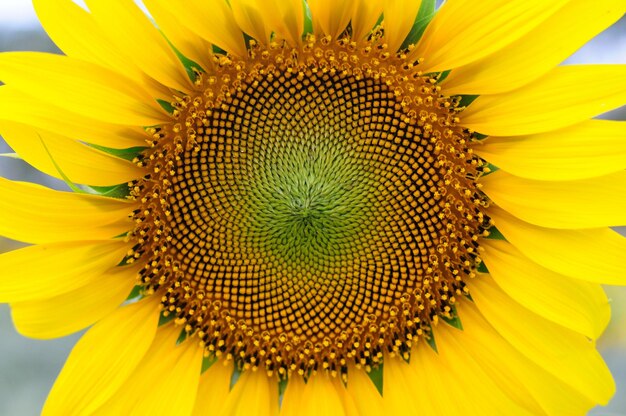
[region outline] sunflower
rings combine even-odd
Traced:
[[[90,327],[75,346],[52,389],[43,410],[43,415],[244,415],[378,415],[385,414],[488,415],[494,414],[577,415],[610,399],[616,387],[594,344],[610,319],[609,303],[600,284],[626,284],[626,240],[608,227],[626,224],[626,131],[623,123],[592,118],[626,103],[626,68],[622,65],[556,66],[583,44],[619,19],[626,10],[624,0],[450,0],[437,10],[432,0],[307,0],[144,0],[149,16],[131,0],[86,0],[88,11],[69,0],[33,0],[44,29],[67,56],[22,52],[0,54],[0,132],[18,155],[40,171],[65,180],[74,192],[59,192],[33,184],[0,179],[0,235],[33,245],[0,255],[0,301],[10,303],[17,331],[33,338],[55,338]]]

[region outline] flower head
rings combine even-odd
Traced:
[[[62,192],[0,179],[3,195],[0,234],[35,245],[1,255],[0,301],[11,302],[16,328],[25,335],[49,339],[92,326],[75,347],[48,398],[43,414],[384,414],[580,414],[612,397],[613,380],[593,345],[609,320],[609,304],[599,283],[624,284],[626,241],[608,228],[626,223],[626,148],[623,123],[591,119],[626,102],[625,66],[556,66],[581,45],[621,17],[626,10],[622,0],[486,1],[449,0],[437,11],[433,1],[367,1],[143,0],[154,22],[130,0],[86,0],[88,11],[67,0],[34,0],[44,27],[67,56],[27,53],[0,54],[0,132],[22,158],[40,170],[68,181],[76,192]]]

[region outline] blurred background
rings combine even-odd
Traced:
[[[8,306],[0,304],[0,415],[15,416],[30,416],[39,414],[46,396],[72,347],[81,334],[77,334],[56,340],[42,341],[29,339],[19,336],[13,327]],[[612,302],[613,316],[607,331],[599,341],[598,346],[616,379],[617,393],[608,406],[595,409],[589,414],[596,416],[626,415],[626,288],[607,287],[606,290]],[[31,5],[31,0],[0,0],[0,51],[28,50],[35,51],[59,52],[40,26]],[[617,63],[626,64],[626,17],[596,38],[576,53],[567,63]],[[64,183],[34,170],[20,160],[1,158],[0,163],[0,177],[38,182],[59,189],[68,189]],[[20,243],[0,238],[0,253],[21,246]],[[605,116],[612,119],[626,120],[626,109],[622,109]],[[0,138],[0,154],[12,151]],[[619,230],[626,234],[626,228]]]

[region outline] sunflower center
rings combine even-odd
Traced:
[[[456,296],[468,293],[464,280],[472,277],[477,264],[476,243],[488,224],[475,183],[481,166],[465,145],[470,135],[457,127],[455,104],[440,95],[435,79],[423,75],[401,56],[391,56],[376,38],[360,44],[309,40],[298,50],[275,44],[266,50],[255,46],[243,62],[219,56],[210,72],[198,76],[198,94],[174,102],[176,122],[152,130],[153,147],[139,164],[150,167],[153,174],[134,185],[133,193],[144,206],[134,214],[138,225],[133,235],[137,242],[135,257],[147,263],[140,274],[147,291],[161,294],[165,315],[173,314],[189,336],[198,336],[209,354],[234,359],[243,368],[260,366],[270,372],[307,374],[312,371],[346,372],[349,363],[369,368],[380,363],[385,353],[407,357],[415,341],[427,337],[438,317],[451,318]]]

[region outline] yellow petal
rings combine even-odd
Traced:
[[[480,245],[485,249],[481,256],[495,282],[513,299],[528,309],[545,318],[588,337],[596,340],[606,327],[610,318],[610,305],[605,293],[600,285],[569,278],[542,267],[527,258],[508,242],[496,240],[486,240]]]
[[[450,367],[449,363],[442,358],[441,353],[437,354],[429,347],[422,343],[419,348],[412,356],[409,365],[402,366],[405,380],[410,380],[409,385],[422,392],[423,397],[430,402],[428,406],[422,403],[423,411],[419,414],[447,415],[454,414],[473,414],[470,410],[471,403],[464,403],[460,396],[464,393],[460,391],[459,381],[453,375],[454,367]],[[390,389],[397,388],[400,380],[391,379],[384,381],[390,383]],[[455,392],[455,398],[451,400],[448,396],[450,390]],[[414,400],[423,401],[419,399],[407,396]],[[476,377],[476,374],[472,373],[472,378]],[[384,363],[388,364],[390,359]],[[497,388],[493,393],[497,393]],[[429,408],[434,409],[429,412]]]
[[[48,131],[73,139],[106,147],[122,149],[126,148],[146,146],[147,135],[141,129],[107,123],[85,118],[76,114],[60,108],[52,104],[45,103],[36,98],[23,93],[8,86],[2,86],[0,90],[0,120],[4,120],[29,125],[41,130]]]
[[[445,95],[468,94],[482,95],[502,93],[516,89],[533,81],[556,66],[599,33],[617,21],[626,11],[626,3],[622,0],[606,0],[590,2],[589,0],[572,0],[556,13],[552,15],[529,33],[495,53],[473,63],[457,68],[446,77],[442,84]]]
[[[42,412],[43,416],[60,416],[92,414],[100,405],[110,398],[134,371],[152,343],[157,329],[159,300],[150,298],[121,308],[94,326],[78,341],[67,360],[48,397]]]
[[[109,414],[182,415],[190,415],[193,409],[198,389],[202,361],[203,349],[199,345],[197,339],[193,338],[178,345],[176,341],[180,334],[182,328],[171,326],[167,328],[160,328],[152,346],[137,369],[121,389],[137,399],[136,404],[126,412],[115,412]],[[146,389],[146,384],[150,384],[150,388]],[[124,405],[130,403],[126,401]]]
[[[268,44],[270,39],[271,31],[262,17],[259,9],[267,7],[266,5],[259,5],[256,0],[231,0],[230,4],[235,21],[244,32],[254,38],[260,43],[264,45]]]
[[[357,410],[356,415],[365,416],[375,416],[382,415],[384,411],[383,402],[383,398],[372,381],[363,369],[359,369],[351,367],[348,373],[348,381],[346,389],[346,394],[350,396]]]
[[[505,294],[488,275],[483,275],[468,282],[474,302],[487,321],[508,341],[523,354],[562,381],[597,403],[606,404],[614,392],[615,387],[610,373],[593,343],[583,336],[544,319],[524,308]]]
[[[347,392],[347,388],[340,379],[341,378],[335,377],[332,381],[341,403],[343,410],[345,416],[362,416],[356,404],[355,398]],[[366,412],[365,414],[379,415],[382,410],[382,407],[379,408],[379,413]],[[367,401],[370,402],[370,396],[363,396],[367,397]],[[373,397],[381,396],[376,392],[377,396]]]
[[[186,27],[207,41],[214,44],[232,54],[242,57],[247,56],[247,48],[246,48],[243,35],[233,16],[232,11],[226,2],[222,0],[174,0],[167,3],[168,10],[187,26]]]
[[[83,242],[61,243],[31,246],[11,251],[0,255],[0,266],[3,276],[0,280],[0,302],[15,302],[53,297],[81,287],[98,279],[102,273],[118,264],[124,257],[129,247],[127,243],[120,241],[103,241],[95,242],[81,241]]]
[[[146,126],[158,124],[169,120],[169,116],[148,93],[132,80],[112,71],[89,62],[58,55],[34,52],[5,52],[0,55],[0,80],[16,89],[50,103],[84,116],[88,119],[93,118],[115,124]]]
[[[163,36],[136,4],[133,0],[84,0],[88,7],[94,19],[113,44],[131,61],[147,74],[162,84],[177,90],[186,92],[190,90],[191,83],[182,64]]]
[[[278,37],[285,39],[294,47],[302,43],[301,40],[304,29],[304,3],[300,0],[269,0],[262,2],[248,0],[250,4],[255,3],[260,17],[269,30],[275,32]]]
[[[491,201],[517,217],[532,224],[553,228],[565,229],[592,228],[607,226],[618,226],[626,224],[626,171],[622,170],[602,177],[570,181],[540,181],[516,177],[503,171],[499,171],[481,178],[482,189]]]
[[[145,175],[145,171],[129,161],[115,157],[78,142],[51,132],[38,131],[26,125],[9,122],[0,121],[0,132],[5,140],[20,157],[37,169],[51,176],[62,179],[61,171],[73,183],[101,186],[115,185],[137,179]]]
[[[552,131],[578,123],[621,106],[626,102],[626,65],[575,65],[557,67],[535,82],[520,89],[507,93],[490,96],[480,96],[465,110],[461,113],[462,125],[483,134],[505,136],[524,135]]]
[[[351,20],[352,32],[352,39],[357,40],[361,40],[367,36],[374,27],[383,12],[383,0],[356,0],[356,3]]]
[[[303,396],[306,385],[302,377],[296,373],[293,373],[289,380],[281,403],[280,416],[298,416],[302,413]]]
[[[192,60],[207,69],[211,66],[211,45],[206,41],[188,29],[184,23],[179,20],[178,16],[170,12],[167,7],[167,0],[143,0],[143,3],[147,8],[159,27],[163,32],[166,38],[186,57]]]
[[[257,371],[246,371],[241,374],[235,385],[223,404],[220,410],[214,413],[221,416],[248,416],[253,414],[264,415],[272,415],[278,413],[278,384],[276,380],[267,376],[264,370]]]
[[[403,414],[412,415],[433,415],[437,414],[434,407],[435,403],[428,397],[426,392],[420,389],[416,383],[417,379],[409,372],[408,364],[397,357],[385,357],[383,367],[383,396],[384,407],[389,415],[399,415]],[[423,344],[418,346],[422,348],[430,348]]]
[[[454,335],[458,343],[456,348],[465,349],[470,357],[512,398],[521,403],[526,403],[526,407],[534,414],[561,415],[583,415],[596,404],[567,385],[541,367],[524,356],[502,337],[484,318],[472,302],[458,302],[457,309],[463,323],[463,331],[456,331]],[[488,389],[478,396],[483,398],[480,402],[491,401],[491,393]],[[534,404],[528,401],[528,393],[542,409],[536,409]]]
[[[177,341],[183,328],[175,325],[167,325],[159,327],[150,347],[145,353],[142,359],[133,372],[109,399],[99,407],[93,416],[118,415],[190,415],[196,398],[201,368],[202,350],[193,338],[177,346]]]
[[[494,415],[498,414],[515,415],[533,415],[542,414],[541,409],[530,394],[519,381],[511,381],[495,378],[479,363],[474,358],[475,351],[463,341],[464,332],[445,324],[437,326],[434,331],[438,352],[436,353],[428,346],[420,343],[412,355],[407,375],[432,403],[435,412],[424,414],[451,415]],[[454,392],[454,397],[450,397],[450,392]]]
[[[308,3],[311,13],[313,23],[316,33],[322,33],[325,35],[330,35],[333,39],[337,39],[340,34],[344,32],[349,23],[354,11],[356,4],[353,0],[309,0]]]
[[[233,372],[232,363],[218,360],[201,375],[199,383],[197,396],[193,411],[193,416],[205,416],[213,413],[221,407],[229,393],[231,377]]]
[[[332,380],[329,375],[321,372],[309,377],[302,394],[300,408],[300,415],[305,416],[332,415],[341,416],[345,416],[344,408],[341,400]]]
[[[478,2],[469,2],[465,0],[447,0],[426,29],[422,38],[411,54],[417,58],[425,58],[421,66],[425,72],[434,72],[457,68],[482,58],[504,48],[533,29],[560,9],[570,0],[485,0]]]
[[[567,128],[546,133],[525,136],[509,137],[491,137],[478,143],[474,148],[474,152],[496,166],[519,177],[541,180],[570,180],[596,177],[626,169],[626,123],[602,120],[589,120]]]
[[[128,216],[132,211],[133,205],[127,201],[97,196],[56,191],[28,183],[15,182],[0,177],[0,212],[0,235],[19,241],[40,244],[60,241],[110,239],[131,230],[133,225]]]
[[[166,98],[171,98],[171,94],[162,86],[149,77],[137,66],[132,63],[107,37],[89,13],[71,0],[33,0],[33,5],[44,29],[57,46],[68,56],[88,61],[113,70],[127,76],[140,84],[155,97]]]
[[[384,18],[383,23],[385,40],[388,45],[390,51],[397,51],[401,46],[408,35],[415,21],[422,2],[421,0],[413,0],[409,2],[402,0],[384,0]]]
[[[96,279],[81,287],[54,297],[30,301],[11,303],[11,310],[12,319],[18,332],[23,335],[32,338],[47,339],[65,336],[85,328],[113,313],[124,301],[128,296],[136,282],[137,268],[121,267],[116,267],[101,273]]]
[[[626,285],[626,239],[614,231],[608,228],[581,230],[561,230],[539,227],[525,222],[516,218],[499,208],[491,207],[488,213],[505,238],[528,258],[546,268],[564,275],[591,282],[620,285]]]

